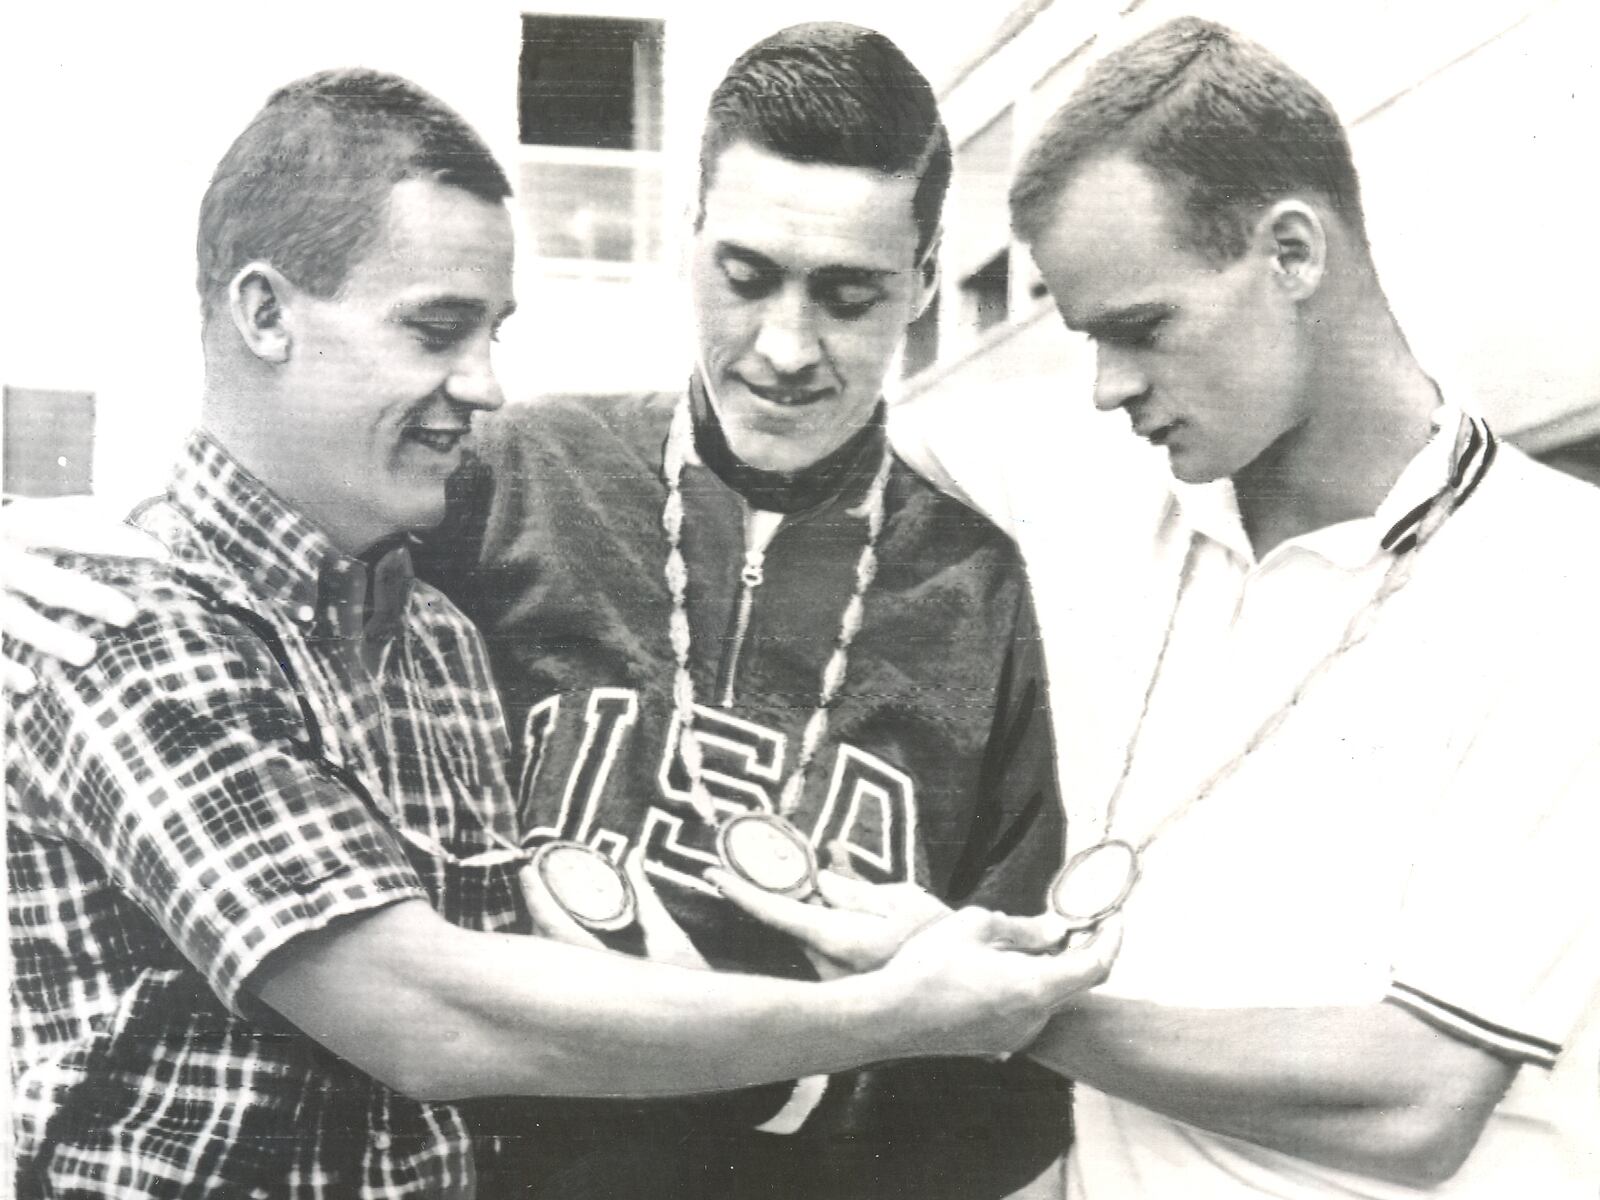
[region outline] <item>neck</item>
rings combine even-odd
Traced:
[[[751,466],[739,458],[730,445],[715,411],[697,379],[691,389],[695,450],[704,465],[755,509],[789,514],[812,509],[836,495],[859,475],[857,469],[877,443],[884,415],[881,405],[868,423],[838,448],[818,461],[792,472],[769,471]]]
[[[1365,320],[1326,322],[1340,333],[1319,346],[1306,382],[1305,419],[1233,477],[1241,517],[1258,559],[1284,540],[1340,522],[1373,516],[1407,465],[1433,435],[1433,413],[1439,402],[1438,391],[1412,355],[1380,296]]]
[[[202,400],[200,427],[240,466],[288,506],[321,529],[339,552],[358,558],[395,531],[388,529],[371,529],[360,520],[358,510],[342,495],[318,497],[322,489],[308,487],[296,471],[296,456],[285,453],[285,434],[267,415],[274,411],[268,396],[208,369]]]

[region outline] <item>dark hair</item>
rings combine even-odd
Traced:
[[[1028,151],[1009,192],[1013,225],[1019,240],[1032,245],[1047,231],[1055,208],[1077,170],[1093,157],[1125,152],[1169,186],[1180,206],[1190,247],[1217,263],[1243,254],[1254,217],[1271,202],[1298,192],[1315,193],[1363,242],[1365,235],[1358,181],[1345,131],[1328,100],[1307,81],[1267,51],[1221,25],[1188,16],[1168,22],[1110,54],[1092,68],[1064,106],[1047,123]]]
[[[843,23],[825,22],[794,25],[754,44],[735,61],[711,97],[700,152],[699,222],[720,153],[740,140],[797,162],[869,168],[888,175],[911,175],[919,180],[912,202],[920,257],[936,237],[951,172],[951,146],[930,84],[895,44],[879,32]]]
[[[423,89],[400,77],[364,68],[323,71],[289,84],[275,92],[223,156],[202,201],[197,244],[198,288],[207,313],[239,267],[256,259],[270,262],[298,285],[317,295],[334,296],[379,234],[394,185],[409,178],[433,179],[497,204],[511,195],[510,182],[486,145],[459,115]]]

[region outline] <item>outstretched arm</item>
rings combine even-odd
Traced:
[[[495,1094],[642,1096],[719,1090],[844,1069],[895,1057],[1000,1053],[1027,1043],[1066,999],[1103,978],[1110,962],[1104,948],[1058,957],[1039,957],[993,947],[1029,937],[1025,922],[975,909],[951,915],[915,936],[883,970],[822,985],[685,969],[536,938],[467,931],[448,924],[421,901],[405,901],[298,938],[263,963],[246,987],[287,1020],[376,1078],[410,1095],[436,1100]]]
[[[1055,1018],[1029,1052],[1036,1060],[1069,1077],[1178,1120],[1318,1163],[1416,1186],[1430,1186],[1449,1178],[1462,1164],[1516,1072],[1516,1065],[1438,1030],[1393,1004],[1342,1007],[1214,1009],[1179,1008],[1094,994],[1082,997]]]
[[[1089,993],[1076,998],[1053,1020],[1028,1054],[1063,1075],[1196,1126],[1330,1166],[1421,1186],[1447,1179],[1470,1152],[1517,1066],[1434,1028],[1392,1003],[1345,1007],[1220,1009],[1177,1008]],[[796,936],[829,961],[870,970],[927,919],[932,897],[897,888],[833,878],[825,891],[826,908],[771,895],[720,874],[716,882],[748,913]]]

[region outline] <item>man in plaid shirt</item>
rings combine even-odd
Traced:
[[[505,175],[473,132],[433,98],[394,76],[351,70],[313,76],[280,90],[224,156],[201,209],[199,256],[207,376],[201,421],[165,494],[137,517],[171,552],[165,564],[103,559],[70,564],[135,596],[139,616],[100,641],[93,663],[72,668],[7,643],[38,684],[6,712],[16,1180],[20,1196],[467,1196],[495,1190],[493,1139],[474,1138],[456,1100],[483,1095],[648,1095],[739,1087],[912,1054],[1000,1053],[1028,1042],[1056,1004],[1103,977],[1110,945],[1034,958],[995,946],[1048,944],[1044,926],[976,911],[934,924],[882,971],[813,985],[684,969],[527,937],[517,815],[506,782],[503,720],[476,632],[442,595],[411,579],[406,534],[436,523],[474,412],[500,406],[489,342],[511,308],[512,242]],[[673,932],[634,863],[642,926],[658,952]]]

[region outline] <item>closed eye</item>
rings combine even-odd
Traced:
[[[1124,349],[1144,349],[1155,345],[1163,328],[1172,315],[1170,311],[1160,309],[1153,311],[1145,311],[1093,322],[1084,327],[1084,332],[1095,342]]]
[[[814,290],[816,300],[835,318],[848,320],[864,316],[884,298],[883,288],[871,283],[842,282],[838,283],[819,283]]]
[[[464,321],[414,320],[407,324],[426,350],[433,352],[442,352],[453,348],[470,336],[474,327],[473,323]]]
[[[719,257],[718,263],[724,278],[735,294],[745,299],[759,299],[769,294],[776,288],[778,281],[778,272],[750,260],[730,254],[724,254]]]
[[[1156,344],[1162,323],[1157,321],[1135,326],[1102,331],[1094,336],[1096,341],[1133,349],[1146,348]]]

